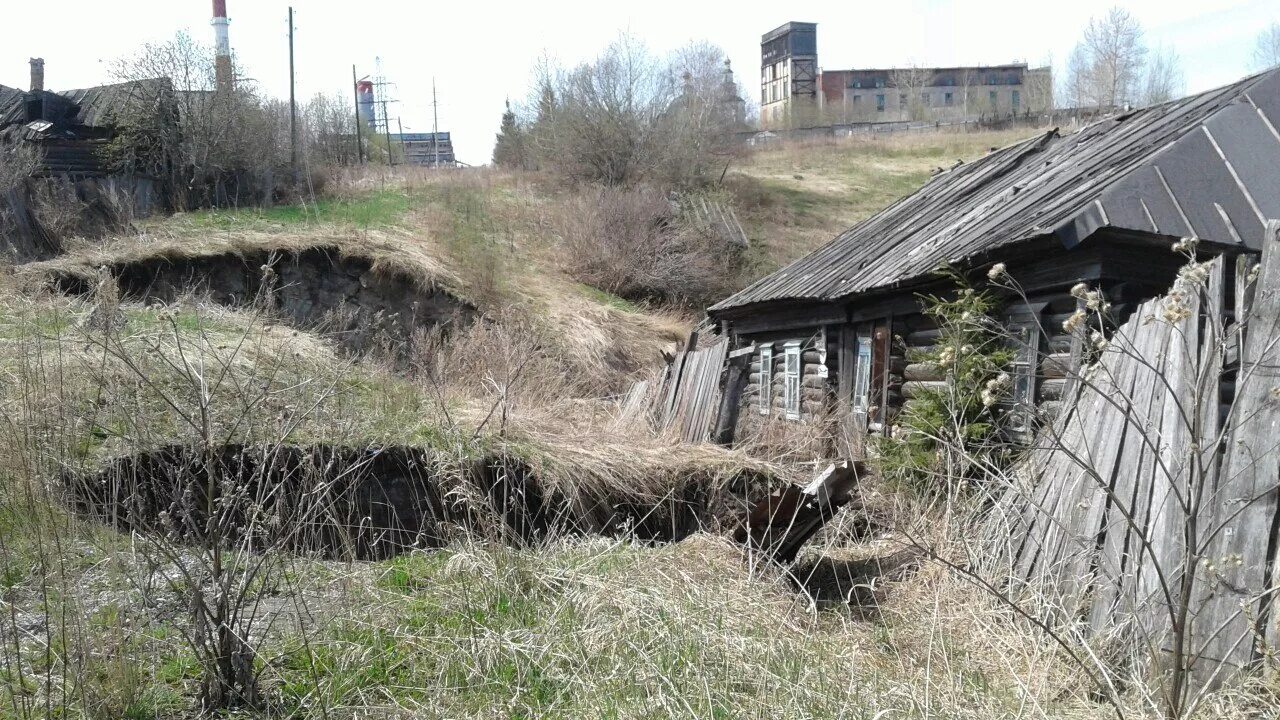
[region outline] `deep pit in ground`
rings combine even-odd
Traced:
[[[543,479],[523,460],[495,453],[467,459],[412,447],[355,448],[336,446],[258,446],[228,445],[205,449],[174,445],[150,452],[118,457],[101,470],[86,474],[66,473],[63,479],[76,512],[124,530],[160,535],[197,546],[219,541],[229,546],[285,550],[302,555],[339,559],[383,559],[417,548],[437,548],[464,538],[488,539],[523,546],[565,536],[601,535],[650,542],[676,542],[698,531],[727,532],[740,521],[746,509],[786,481],[746,470],[723,479],[694,472],[662,493],[646,493],[578,482],[571,493]]]
[[[368,258],[341,254],[336,247],[316,247],[298,251],[260,251],[187,257],[156,256],[135,261],[109,264],[107,269],[115,279],[123,301],[172,303],[186,296],[206,297],[218,304],[234,308],[267,307],[299,329],[323,331],[350,351],[361,353],[389,346],[401,353],[415,331],[464,325],[476,317],[475,308],[438,285],[429,285],[404,271],[376,269]],[[97,279],[60,270],[51,277],[54,287],[65,294],[90,295]]]

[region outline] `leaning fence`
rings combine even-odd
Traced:
[[[1089,641],[1106,642],[1110,652],[1149,660],[1148,670],[1163,679],[1167,691],[1189,697],[1269,658],[1280,644],[1280,622],[1272,601],[1280,575],[1275,574],[1280,546],[1280,314],[1280,223],[1270,222],[1259,268],[1246,257],[1189,265],[1169,294],[1144,304],[1104,342],[1099,359],[1075,377],[1074,400],[1040,436],[984,529],[1001,571],[1050,600],[1048,607]]]

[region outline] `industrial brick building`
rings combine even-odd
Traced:
[[[761,127],[768,129],[807,127],[836,123],[915,122],[994,122],[1011,118],[1043,115],[1052,108],[1052,77],[1049,67],[1033,68],[1022,62],[991,66],[822,70],[818,64],[816,23],[789,22],[762,36]]]

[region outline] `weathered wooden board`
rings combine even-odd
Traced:
[[[662,403],[656,418],[658,426],[663,430],[674,429],[686,442],[703,442],[708,440],[721,408],[722,376],[728,354],[728,340],[721,339],[706,347],[698,348],[694,342],[689,343],[694,349],[678,353],[669,366],[662,390],[658,395]]]
[[[1133,650],[1147,653],[1153,671],[1166,673],[1181,647],[1184,666],[1193,670],[1193,692],[1261,659],[1264,645],[1280,640],[1280,611],[1272,612],[1271,599],[1280,576],[1273,576],[1280,476],[1280,310],[1280,224],[1270,224],[1258,283],[1229,276],[1221,259],[1202,266],[1172,289],[1169,296],[1143,303],[1112,335],[1107,349],[1093,366],[1063,378],[1074,394],[1054,423],[1044,430],[1019,470],[1022,482],[997,503],[991,526],[984,531],[999,565],[1052,598],[1046,609],[1080,621],[1087,633],[1129,643]],[[1239,378],[1231,379],[1234,348],[1239,346]],[[1226,304],[1227,284],[1234,283],[1235,306]]]
[[[1210,504],[1215,510],[1208,528],[1204,528],[1206,562],[1202,580],[1210,590],[1196,616],[1196,634],[1205,657],[1222,666],[1221,676],[1255,662],[1260,651],[1258,640],[1266,631],[1271,609],[1272,568],[1275,561],[1272,539],[1277,508],[1276,489],[1280,474],[1280,404],[1276,400],[1276,389],[1280,387],[1280,270],[1280,223],[1273,221],[1268,225],[1260,272],[1242,346],[1231,437]]]

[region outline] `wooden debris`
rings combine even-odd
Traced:
[[[850,502],[852,490],[862,476],[869,473],[860,461],[843,461],[830,465],[806,487],[791,486],[780,492],[775,492],[752,508],[734,535],[736,541],[765,553],[780,563],[790,563],[794,561],[801,547],[844,506]]]

